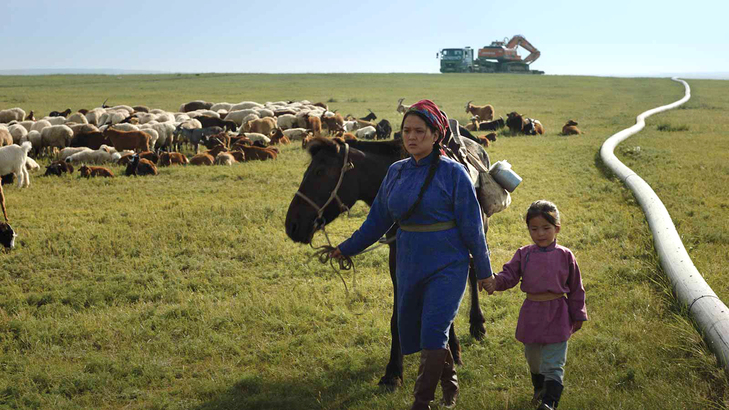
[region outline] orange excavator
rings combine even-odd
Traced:
[[[474,56],[474,50],[469,47],[462,49],[444,49],[440,51],[441,67],[441,72],[469,72],[492,73],[512,73],[545,74],[541,71],[530,69],[530,65],[539,58],[541,53],[522,35],[515,35],[510,39],[506,38],[502,41],[494,41],[488,46],[478,49],[478,54]],[[523,60],[518,52],[520,46],[531,53]]]
[[[484,72],[530,72],[542,74],[544,72],[536,72],[536,70],[530,70],[529,65],[535,61],[540,57],[541,52],[521,35],[515,35],[510,40],[504,39],[504,41],[494,41],[489,45],[478,50],[478,57],[475,62],[478,67],[475,71]],[[526,58],[522,59],[518,52],[519,45],[531,53]]]

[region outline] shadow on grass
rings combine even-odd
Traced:
[[[359,402],[363,402],[378,395],[389,394],[384,390],[379,388],[372,380],[376,380],[375,376],[383,370],[381,365],[374,363],[361,367],[354,367],[321,374],[313,372],[304,377],[293,376],[276,380],[252,375],[243,378],[219,396],[197,407],[198,410],[229,409],[341,409],[348,408]]]
[[[595,154],[594,162],[595,166],[601,173],[606,179],[613,180],[617,182],[621,182],[618,179],[616,174],[604,163],[600,154],[599,148]]]

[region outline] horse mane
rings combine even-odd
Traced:
[[[400,159],[407,156],[403,148],[401,141],[396,140],[380,141],[345,141],[339,138],[330,139],[325,137],[315,137],[309,144],[307,148],[309,154],[313,157],[323,149],[334,155],[338,154],[342,145],[346,142],[350,147],[361,151],[367,154],[390,157]]]

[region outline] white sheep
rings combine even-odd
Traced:
[[[355,131],[355,136],[359,139],[375,139],[376,137],[376,128],[372,126],[368,126],[363,128],[362,128]]]
[[[24,120],[26,114],[25,111],[18,107],[8,109],[0,110],[0,123],[8,123],[14,120],[19,122]]]
[[[62,116],[57,116],[55,117],[44,117],[43,120],[48,122],[52,125],[62,125],[66,123],[66,118]]]
[[[126,116],[127,116],[131,115],[134,111],[134,110],[131,106],[125,105],[119,105],[112,107],[108,108],[109,111],[126,111]]]
[[[221,102],[223,103],[217,103],[213,105],[210,109],[212,111],[219,112],[217,111],[224,110],[230,112],[232,107],[233,107],[233,104],[225,102]]]
[[[14,145],[15,144],[19,144],[22,138],[26,136],[28,132],[26,128],[22,125],[18,123],[9,126],[8,129],[12,137]]]
[[[68,116],[67,121],[68,122],[73,122],[79,124],[88,124],[89,122],[87,118],[84,114],[77,112]]]
[[[249,139],[253,142],[258,142],[256,141],[262,142],[266,145],[270,144],[271,139],[263,134],[257,133],[244,133],[241,135],[243,135]]]
[[[27,156],[25,165],[27,171],[35,171],[40,169],[40,167],[38,163],[30,157],[28,157]]]
[[[257,115],[257,111],[253,109],[239,109],[241,110],[230,111],[223,120],[231,121],[235,122],[237,126],[241,126],[244,122],[244,118],[251,114]]]
[[[231,111],[236,111],[245,109],[258,108],[263,108],[263,105],[259,103],[250,101],[245,101],[234,105],[228,110]]]
[[[23,126],[28,132],[31,131],[32,126],[35,124],[35,121],[30,120],[26,120],[28,121],[23,121],[18,123]]]
[[[274,113],[273,111],[269,109],[262,108],[257,110],[257,113],[260,118],[269,117],[274,117]]]
[[[113,161],[112,160],[112,154],[110,148],[106,145],[101,145],[98,150],[90,150],[90,149],[77,152],[65,158],[65,162],[72,163],[90,163],[101,164]]]
[[[99,125],[99,121],[100,117],[107,111],[103,108],[97,107],[88,112],[87,112],[86,116],[88,123],[96,125]]]
[[[40,131],[32,130],[21,140],[21,144],[26,141],[31,142],[33,151],[36,156],[40,153],[41,143],[41,136]]]
[[[70,145],[70,142],[73,136],[73,132],[71,128],[65,125],[53,125],[53,126],[45,128],[41,131],[41,140],[40,149],[42,150],[48,147],[56,147],[61,149]]]
[[[161,123],[168,122],[175,122],[175,116],[171,113],[161,113],[163,114],[158,114],[155,119],[159,122]]]
[[[307,129],[303,128],[291,128],[289,129],[283,130],[284,135],[290,140],[292,141],[299,140],[303,140],[306,136],[308,133]]]
[[[229,166],[236,162],[235,158],[230,153],[226,152],[221,152],[219,153],[218,153],[214,161],[215,166],[216,165],[229,165]]]
[[[298,122],[296,116],[292,114],[284,114],[277,117],[277,123],[279,127],[283,130],[294,128],[298,125]]]
[[[94,151],[90,148],[86,147],[67,147],[60,150],[58,155],[58,159],[63,161],[67,158],[79,152],[86,151]]]
[[[30,179],[28,170],[26,168],[27,153],[33,145],[27,141],[20,146],[14,144],[0,148],[0,175],[5,175],[13,173],[18,180],[17,184],[18,188],[27,187],[30,185]]]
[[[44,120],[40,120],[34,123],[31,127],[31,131],[35,130],[36,131],[40,132],[45,128],[50,127],[52,124],[48,121]]]

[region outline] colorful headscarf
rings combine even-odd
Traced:
[[[440,137],[437,142],[440,142],[445,136],[449,128],[448,118],[446,114],[442,111],[439,108],[433,101],[427,99],[423,99],[412,105],[405,114],[405,117],[408,113],[415,112],[421,114],[429,125],[438,130]]]

